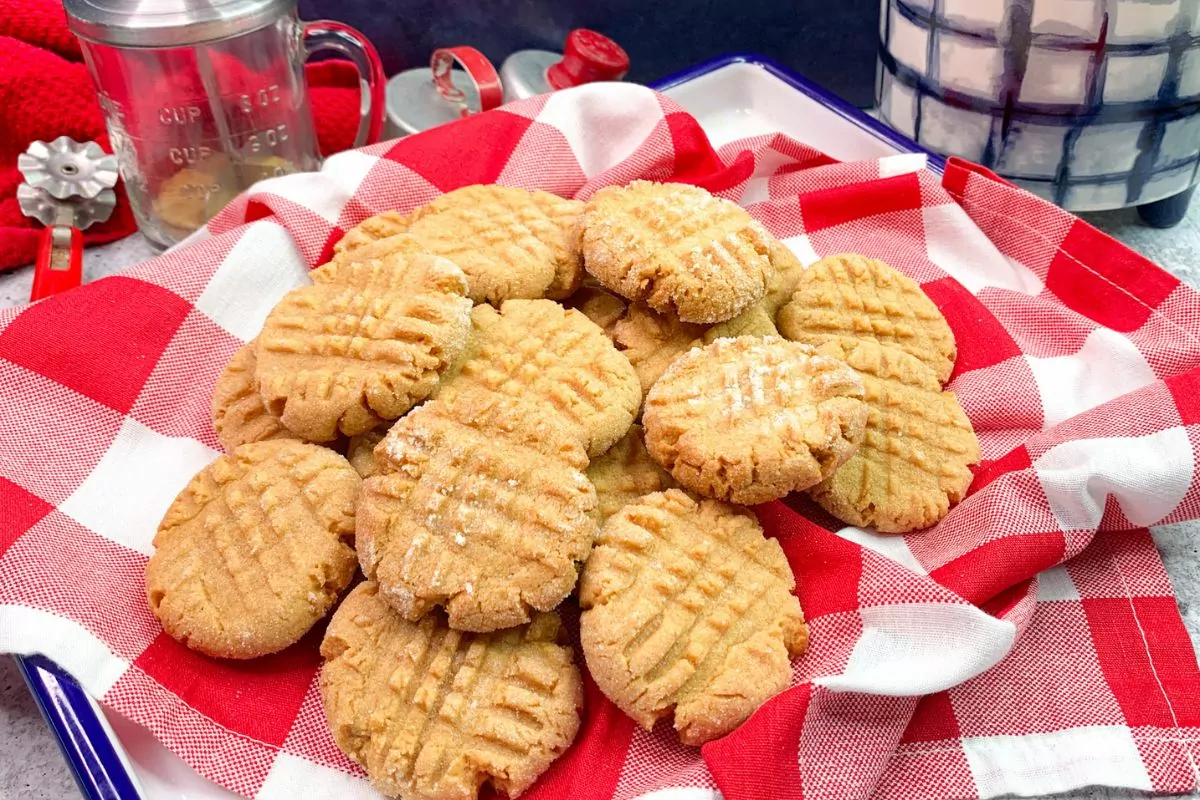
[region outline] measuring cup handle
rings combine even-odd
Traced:
[[[320,50],[333,50],[348,57],[359,71],[362,101],[360,107],[360,121],[353,147],[359,147],[379,141],[383,126],[385,77],[382,65],[376,49],[364,35],[350,26],[335,21],[322,20],[304,24],[303,35],[306,57]]]

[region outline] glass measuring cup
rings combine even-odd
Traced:
[[[139,228],[148,239],[162,247],[174,244],[202,225],[241,191],[260,179],[319,168],[320,160],[303,70],[304,59],[319,49],[335,50],[349,57],[359,71],[363,100],[355,147],[378,140],[382,122],[383,71],[373,47],[359,32],[335,22],[301,23],[292,0],[65,0],[70,27],[80,39],[85,59],[95,82],[111,140]]]

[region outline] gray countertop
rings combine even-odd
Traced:
[[[11,659],[0,658],[0,748],[0,800],[60,800],[78,795],[74,783],[51,735],[46,728]],[[1086,219],[1160,264],[1181,279],[1200,289],[1200,201],[1178,227],[1165,231],[1140,226],[1133,210],[1086,215]],[[1200,639],[1200,523],[1185,523],[1154,529],[1154,536],[1177,594],[1179,606],[1195,646]],[[85,258],[85,280],[90,280],[132,265],[154,254],[148,243],[136,236],[88,251]],[[31,284],[31,268],[25,268],[0,276],[0,308],[26,302]],[[1059,797],[1076,800],[1124,800],[1142,795],[1125,791],[1091,789]],[[1186,796],[1200,799],[1200,792]]]

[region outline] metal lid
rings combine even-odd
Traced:
[[[406,70],[392,77],[386,85],[386,106],[388,136],[402,136],[415,133],[495,107],[502,102],[503,96],[499,77],[493,65],[482,53],[471,47],[459,46],[435,50],[431,58],[431,67]],[[452,69],[456,64],[463,69]]]
[[[413,68],[393,76],[386,85],[386,109],[388,124],[388,135],[395,137],[412,134],[459,119],[463,115],[460,107],[447,101],[438,91],[433,80],[433,71],[429,68]],[[455,86],[465,93],[472,92],[473,86],[470,77],[463,72],[455,71],[450,76]]]
[[[295,6],[296,0],[64,0],[70,30],[79,37],[103,44],[131,47],[163,47],[184,46],[227,38],[258,29],[272,22]]]

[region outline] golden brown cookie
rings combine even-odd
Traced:
[[[149,605],[166,633],[191,648],[211,656],[240,659],[253,658],[281,650],[294,643],[328,613],[355,573],[355,553],[347,543],[354,535],[356,497],[362,481],[344,458],[324,447],[288,440],[245,444],[212,462],[192,479],[170,506],[153,541],[155,550],[146,567],[146,586]]]
[[[816,346],[835,340],[850,344],[858,339],[896,346],[930,366],[941,383],[945,383],[952,371],[957,352],[953,333],[935,304],[926,296],[917,283],[880,261],[853,254],[843,254],[822,259],[803,272],[799,285],[791,300],[780,310],[777,320],[778,328],[786,338]]]
[[[865,438],[859,451],[827,480],[811,489],[809,494],[830,513],[849,524],[897,534],[931,526],[944,517],[952,504],[961,500],[973,479],[969,466],[978,462],[981,454],[972,426],[953,393],[944,391],[932,370],[917,359],[893,347],[867,341],[849,343],[839,341],[823,345],[819,352],[845,361],[862,376],[868,413]]]
[[[707,345],[719,339],[746,337],[757,337],[780,336],[767,307],[760,301],[744,311],[735,318],[716,325],[704,331],[701,341]]]
[[[648,494],[674,487],[676,482],[651,458],[644,445],[642,427],[634,424],[624,438],[602,455],[590,462],[586,474],[595,487],[598,501],[597,512],[600,525],[625,506]]]
[[[769,255],[774,271],[767,293],[763,298],[732,319],[709,328],[703,335],[703,343],[708,344],[720,338],[735,338],[743,336],[763,337],[780,335],[775,323],[775,319],[779,311],[790,299],[805,268],[786,245],[772,237],[769,244]]]
[[[371,281],[308,285],[287,293],[268,316],[258,340],[256,376],[267,408],[291,431],[310,441],[331,441],[340,432],[353,437],[401,415],[430,394],[437,385],[439,374],[464,350],[469,329],[470,301],[465,297],[466,281],[461,271],[448,260],[427,255],[406,259],[398,256],[351,266],[372,271]]]
[[[515,300],[506,302],[499,312],[488,306],[477,306],[472,313],[473,328],[466,357],[456,377],[448,377],[437,395],[439,401],[452,402],[461,393],[480,389],[541,404],[537,415],[559,421],[586,447],[589,456],[602,454],[625,434],[637,413],[641,398],[637,375],[627,359],[618,352],[604,332],[582,314],[547,300]]]
[[[475,185],[457,189],[412,212],[403,230],[432,252],[450,259],[460,266],[468,277],[471,299],[498,305],[509,298],[567,297],[577,287],[582,271],[575,221],[580,205],[545,193],[492,185]]]
[[[674,315],[660,314],[640,304],[631,304],[623,317],[613,325],[612,334],[614,344],[625,356],[636,371],[643,397],[678,356],[703,343],[704,326],[680,322]]]
[[[375,452],[382,473],[365,481],[358,507],[357,548],[364,574],[379,583],[384,598],[405,618],[416,620],[435,605],[445,606],[451,628],[486,632],[527,622],[532,612],[553,610],[575,587],[578,565],[586,559],[596,534],[594,488],[584,474],[588,462],[585,451],[570,433],[538,414],[540,409],[492,392],[459,395],[452,404],[439,399],[426,404],[397,422]]]
[[[357,249],[382,239],[402,233],[407,229],[408,216],[392,210],[368,218],[349,230],[334,246],[335,260],[340,256],[348,256]]]
[[[293,439],[297,437],[268,411],[259,393],[255,377],[256,359],[255,355],[256,341],[252,340],[237,351],[228,363],[215,384],[211,404],[213,427],[224,449],[228,452],[245,443],[277,439]]]
[[[659,720],[674,713],[674,726],[685,744],[698,745],[731,732],[768,699],[790,685],[790,659],[807,648],[808,632],[794,589],[795,580],[778,541],[765,538],[757,520],[748,512],[714,500],[695,501],[684,492],[674,489],[646,496],[609,519],[584,570],[580,585],[581,641],[589,671],[605,695],[647,730]]]
[[[791,299],[799,284],[805,271],[805,267],[786,244],[772,237],[769,244],[769,257],[775,272],[767,293],[762,302],[773,318],[777,315],[780,309]]]
[[[563,304],[567,307],[576,309],[612,337],[615,324],[625,315],[628,304],[624,299],[606,290],[591,278],[587,278],[576,292]]]
[[[363,479],[371,477],[379,472],[373,453],[374,449],[386,436],[387,430],[383,428],[377,428],[362,434],[350,437],[346,452],[346,458]]]
[[[830,475],[851,456],[862,440],[867,415],[861,378],[841,362],[815,354],[812,348],[776,337],[724,339],[689,352],[675,361],[647,396],[643,417],[648,451],[682,486],[703,495],[742,504],[758,504],[813,486]]]
[[[548,299],[563,300],[571,296],[580,286],[585,274],[581,254],[581,231],[578,221],[584,206],[582,201],[562,198],[544,191],[535,190],[530,193],[534,202],[549,219],[555,223],[556,229],[547,228],[536,215],[531,215],[526,223],[555,253],[556,264],[555,277],[546,293]]]
[[[320,676],[321,697],[335,743],[366,771],[374,787],[385,795],[413,800],[474,800],[485,781],[510,798],[521,794],[569,747],[579,729],[583,695],[582,681],[570,648],[562,643],[561,623],[556,614],[538,614],[529,625],[492,634],[469,634],[449,629],[439,615],[430,615],[415,623],[400,618],[381,598],[376,584],[365,582],[351,592],[334,615],[320,650],[326,660]]]
[[[363,242],[357,246],[336,253],[330,261],[312,270],[309,275],[313,282],[333,284],[342,283],[358,286],[362,288],[379,284],[386,286],[395,280],[391,271],[421,256],[430,256],[429,251],[414,238],[401,232],[381,239]]]
[[[582,220],[582,246],[586,270],[608,288],[630,300],[643,302],[658,312],[673,315],[686,322],[712,324],[730,319],[765,296],[774,269],[768,255],[770,235],[740,207],[691,185],[635,181],[627,186],[602,188],[586,203]]]

